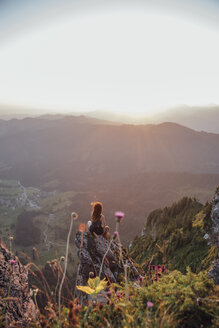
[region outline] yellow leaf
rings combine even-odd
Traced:
[[[91,295],[95,293],[95,289],[93,289],[88,286],[76,286],[78,290],[85,292],[87,294]]]
[[[100,285],[98,287],[97,285],[96,292],[97,293],[98,293],[104,289],[104,287]]]

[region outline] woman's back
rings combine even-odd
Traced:
[[[91,223],[89,227],[90,232],[92,233],[96,233],[97,235],[101,235],[104,233],[105,229],[105,219],[103,215],[102,214],[102,210],[103,208],[102,203],[98,202],[94,202],[96,203],[92,203],[92,206]]]
[[[94,232],[98,235],[102,235],[104,233],[104,229],[103,225],[102,216],[99,220],[93,221],[93,219],[90,227],[90,232],[94,233],[92,232]]]

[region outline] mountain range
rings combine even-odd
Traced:
[[[165,123],[154,125],[117,125],[107,124],[84,116],[76,117],[71,116],[58,119],[30,118],[19,120],[0,121],[0,147],[1,151],[0,160],[0,177],[12,177],[20,180],[25,184],[39,186],[55,179],[62,188],[71,189],[73,185],[77,189],[101,181],[109,181],[140,173],[159,172],[181,172],[219,174],[219,135],[205,132],[198,132],[174,123]]]
[[[163,122],[168,122],[177,123],[195,130],[215,133],[219,133],[219,106],[214,104],[203,106],[196,106],[180,105],[157,112],[156,111],[152,111],[147,115],[143,113],[140,115],[136,113],[133,108],[133,114],[124,114],[124,113],[102,110],[95,110],[91,111],[85,110],[61,110],[62,114],[53,109],[41,109],[18,106],[6,105],[0,104],[0,119],[8,120],[13,118],[22,119],[28,117],[38,117],[42,116],[45,118],[59,119],[68,116],[77,116],[84,115],[84,116],[97,119],[107,124],[111,123],[116,124],[159,124]]]

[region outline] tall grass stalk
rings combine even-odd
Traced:
[[[117,236],[119,244],[120,259],[121,259],[124,270],[125,280],[125,293],[126,301],[128,301],[129,297],[128,279],[127,270],[127,262],[125,265],[122,253],[122,246],[119,233],[119,226],[120,220],[117,219],[116,224],[116,228]]]
[[[103,257],[99,272],[99,278],[100,278],[102,271],[105,259],[110,249],[111,245],[113,241],[113,239],[110,240],[112,241],[110,241],[107,249]]]
[[[61,294],[64,281],[66,276],[68,260],[69,245],[70,237],[73,225],[74,219],[75,221],[78,217],[77,213],[73,212],[72,214],[71,212],[71,221],[69,230],[67,238],[66,247],[66,253],[65,257],[64,270],[62,279],[60,284],[58,298],[59,318],[59,324],[61,328]]]
[[[63,273],[61,266],[61,262],[65,260],[65,259],[62,255],[59,260],[57,258],[57,273],[58,277],[57,282],[55,289],[55,294],[54,292],[55,296],[55,301],[56,303],[56,298],[58,286],[60,281],[60,273]]]

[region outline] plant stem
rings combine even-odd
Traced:
[[[73,223],[73,217],[71,217],[71,221],[69,230],[67,238],[66,249],[65,263],[63,275],[60,285],[59,290],[58,299],[59,315],[59,324],[61,328],[61,326],[61,295],[62,288],[65,278],[67,269],[68,257],[69,245],[70,237],[72,229]]]
[[[100,269],[99,274],[99,278],[100,278],[102,271],[105,259],[110,249],[113,239],[112,238],[105,253],[103,257]]]
[[[119,233],[119,223],[117,220],[116,225],[116,230],[118,234],[117,239],[118,237],[119,244],[120,256],[124,270],[125,278],[125,293],[126,301],[128,301],[129,295],[128,281],[127,270],[127,264],[124,264],[124,262],[122,252],[122,246]]]
[[[34,301],[37,308],[40,314],[40,311],[38,305],[36,295],[38,294],[35,292],[33,293],[34,299]]]

